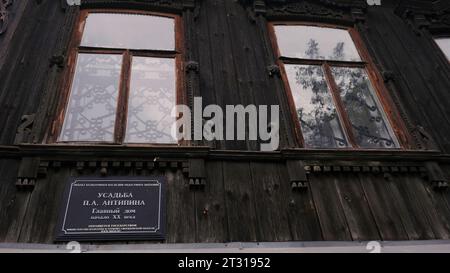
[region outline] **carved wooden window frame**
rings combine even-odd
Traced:
[[[373,87],[387,121],[392,129],[399,146],[398,148],[362,148],[357,144],[350,126],[350,120],[339,97],[339,92],[334,84],[328,84],[335,105],[338,112],[343,132],[346,136],[349,143],[349,147],[343,148],[333,148],[340,150],[389,150],[393,151],[411,149],[412,145],[407,134],[407,129],[399,113],[395,108],[394,103],[388,91],[383,82],[383,78],[376,67],[356,28],[349,26],[344,26],[333,24],[312,22],[296,21],[286,21],[275,20],[267,22],[267,25],[270,41],[275,54],[277,64],[280,68],[282,81],[288,100],[290,116],[294,120],[294,124],[295,137],[300,148],[306,148],[301,128],[296,111],[293,95],[290,86],[284,64],[287,62],[291,64],[314,64],[328,67],[324,70],[324,74],[327,79],[333,79],[330,70],[330,64],[341,66],[364,68]],[[283,58],[279,47],[275,30],[276,25],[323,27],[347,30],[361,58],[360,62],[320,60],[313,61],[296,58]],[[312,149],[321,149],[319,148],[309,148]]]
[[[170,13],[155,12],[151,11],[130,9],[82,9],[79,13],[69,46],[68,52],[68,58],[66,62],[66,70],[62,78],[60,88],[62,92],[59,105],[45,139],[45,143],[52,144],[96,145],[100,144],[111,145],[144,146],[172,146],[189,145],[189,141],[183,140],[174,143],[124,143],[125,137],[130,89],[131,63],[132,56],[142,57],[171,58],[175,59],[176,93],[176,100],[175,104],[186,104],[187,100],[184,83],[184,37],[183,24],[181,15]],[[118,94],[114,133],[112,142],[90,141],[59,141],[58,138],[61,133],[64,121],[66,109],[67,109],[76,68],[76,61],[79,53],[122,54],[124,62],[122,63]],[[81,42],[87,17],[90,13],[123,14],[146,15],[170,18],[174,19],[175,29],[175,50],[171,51],[167,50],[153,50],[120,49],[116,48],[106,49],[85,47],[81,46]]]

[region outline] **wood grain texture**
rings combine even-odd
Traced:
[[[195,141],[191,147],[100,146],[42,145],[51,129],[62,94],[63,76],[67,70],[67,52],[78,14],[77,8],[62,9],[59,1],[15,1],[8,30],[0,38],[0,242],[52,243],[62,192],[70,175],[101,175],[99,167],[77,169],[77,162],[99,166],[104,162],[117,163],[119,167],[106,167],[106,175],[164,175],[167,179],[167,240],[163,243],[254,242],[263,241],[388,240],[450,239],[450,190],[436,191],[421,171],[413,172],[408,168],[429,161],[437,162],[450,180],[450,66],[432,40],[434,33],[425,27],[417,28],[408,18],[396,15],[394,1],[386,1],[386,5],[367,9],[363,20],[352,21],[349,6],[332,4],[342,1],[319,1],[307,0],[313,10],[306,12],[290,1],[265,1],[266,5],[257,11],[247,4],[253,1],[197,0],[194,7],[181,8],[166,1],[136,4],[135,8],[159,12],[172,12],[181,16],[184,30],[185,62],[199,63],[190,96],[202,96],[203,105],[280,105],[280,151],[269,153],[259,152],[259,141]],[[282,77],[276,73],[277,58],[271,43],[268,26],[270,19],[296,21],[308,20],[317,23],[339,23],[355,27],[385,85],[408,132],[422,151],[324,150],[301,149],[296,136],[296,118],[292,116]],[[191,189],[181,169],[161,166],[147,167],[147,163],[158,157],[173,160],[201,159],[205,161],[206,183],[203,189]],[[39,176],[34,190],[20,191],[14,186],[22,157],[39,157],[51,163],[46,175]],[[23,115],[36,114],[30,144],[14,145],[14,140]],[[304,166],[313,166],[308,171],[298,170],[307,187],[299,191],[291,189],[288,160],[304,161]],[[392,172],[392,165],[407,168],[407,172]],[[107,1],[109,5],[124,6],[116,1]],[[63,165],[58,168],[52,166],[55,161]],[[312,8],[323,5],[323,9]]]

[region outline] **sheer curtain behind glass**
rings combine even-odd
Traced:
[[[61,132],[58,140],[65,142],[112,142],[147,143],[176,143],[170,131],[176,119],[171,117],[171,109],[176,105],[175,30],[175,22],[173,18],[149,15],[110,13],[89,13],[86,19],[81,42],[78,51],[76,65],[67,106]],[[117,109],[120,104],[125,105],[127,110],[125,119]],[[117,136],[118,128],[124,128],[122,135]],[[125,63],[130,63],[128,69]],[[124,88],[129,90],[122,92]]]
[[[73,82],[62,131],[60,137],[60,141],[85,141],[112,142],[114,139],[114,133],[118,96],[122,59],[122,55],[94,54],[79,54]]]

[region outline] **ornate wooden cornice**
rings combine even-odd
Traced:
[[[353,8],[357,7],[361,8],[366,6],[366,5],[363,0],[316,0],[312,1],[302,0],[262,0],[267,4],[286,4],[290,3],[309,2],[314,2],[321,5],[329,7],[346,8]],[[239,0],[243,3],[248,4],[252,4],[256,2],[260,2],[257,0]]]
[[[169,11],[181,11],[185,9],[195,9],[197,0],[127,0],[85,0],[81,2],[81,8],[126,8],[143,9],[147,9]]]
[[[13,4],[13,0],[0,0],[0,35],[4,33],[6,30],[8,26],[9,22],[9,14],[8,7],[12,5]]]
[[[432,32],[437,34],[441,33],[450,34],[450,2],[447,0],[441,0],[431,3],[429,1],[419,0],[410,0],[406,1],[402,1],[396,6],[395,13],[406,20],[416,29],[419,35],[421,29],[428,29]]]
[[[241,161],[247,162],[252,161],[285,163],[289,173],[289,180],[293,190],[301,190],[307,187],[308,179],[307,174],[314,173],[342,172],[347,173],[379,173],[387,176],[408,173],[427,177],[436,189],[447,189],[447,179],[442,171],[440,165],[447,165],[450,161],[450,155],[442,154],[438,151],[401,151],[379,150],[325,150],[287,149],[271,152],[214,150],[206,146],[191,146],[181,147],[175,146],[157,147],[96,145],[88,146],[23,144],[12,146],[0,146],[0,158],[7,158],[21,160],[16,183],[17,187],[24,189],[33,189],[38,178],[46,175],[48,169],[54,169],[69,168],[76,169],[78,173],[99,173],[104,176],[109,175],[121,170],[132,170],[138,174],[144,171],[157,170],[161,172],[167,169],[180,170],[188,179],[189,187],[195,189],[205,187],[206,177],[205,164],[208,160]]]
[[[271,19],[297,19],[314,21],[319,20],[322,22],[353,23],[357,21],[364,21],[364,16],[367,5],[365,1],[357,0],[295,0],[240,0],[241,3],[246,6],[250,13],[251,17],[253,16],[263,15]]]

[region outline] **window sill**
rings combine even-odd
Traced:
[[[450,163],[450,154],[444,154],[439,151],[433,150],[428,151],[408,150],[355,150],[347,149],[343,150],[329,149],[311,149],[293,148],[270,152],[238,150],[215,150],[207,146],[151,145],[96,145],[92,144],[88,145],[46,144],[23,144],[11,146],[0,146],[0,158],[9,158],[40,157],[44,159],[65,161],[68,160],[77,160],[87,158],[91,159],[100,158],[128,158],[131,160],[138,160],[144,158],[158,157],[169,158],[202,158],[212,160],[255,161],[261,161],[278,162],[288,160],[323,161],[368,161],[409,162],[440,161]]]

